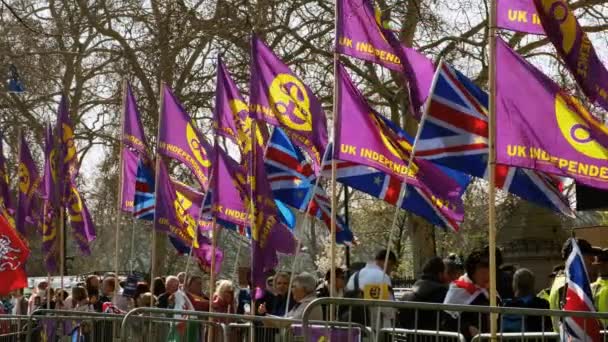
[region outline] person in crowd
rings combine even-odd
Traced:
[[[87,290],[88,291],[95,289],[99,292],[100,282],[99,277],[96,275],[90,275],[86,277],[85,282],[85,287]]]
[[[103,303],[108,302],[112,302],[112,297],[113,299],[116,283],[116,278],[115,278],[111,276],[106,276],[103,280],[101,286],[101,295],[99,299],[100,302]]]
[[[444,304],[472,305],[489,306],[489,293],[488,293],[490,273],[489,264],[489,248],[474,249],[465,260],[465,274],[456,281],[451,283],[445,298]],[[462,333],[469,342],[476,334],[489,331],[489,314],[478,315],[477,313],[459,312],[449,311],[442,324],[443,328],[450,331],[458,331]]]
[[[89,303],[95,312],[102,312],[102,304],[99,299],[99,291],[93,287],[89,290],[87,290],[89,301]]]
[[[173,308],[172,300],[172,296],[179,288],[179,279],[175,276],[167,276],[165,283],[165,292],[161,294],[158,298],[158,308]]]
[[[234,286],[232,282],[228,280],[220,280],[217,285],[214,293],[212,302],[213,312],[230,313],[235,313],[235,295]]]
[[[555,310],[561,310],[565,304],[564,300],[566,291],[566,279],[565,272],[561,271],[555,278],[550,291],[549,298],[550,309]],[[601,249],[595,248],[586,240],[577,238],[576,242],[581,252],[590,279],[594,279],[590,276],[595,273],[593,270],[595,265],[593,265],[596,256],[601,253]],[[562,250],[562,259],[565,263],[572,250],[571,239],[568,239],[564,244]],[[552,317],[552,322],[554,331],[559,332],[559,317]]]
[[[293,298],[297,305],[287,313],[285,317],[291,319],[302,319],[304,311],[309,304],[316,298],[316,290],[317,280],[311,273],[303,272],[293,277]],[[315,306],[309,317],[312,320],[323,320],[323,314],[320,306]]]
[[[541,290],[537,295],[538,298],[544,299],[548,302],[549,302],[551,287],[557,275],[564,270],[564,266],[565,265],[561,264],[553,267],[552,273],[550,273],[548,277],[550,278],[551,282],[550,286]]]
[[[289,274],[284,272],[278,272],[274,277],[274,294],[267,292],[260,301],[257,312],[260,315],[265,315],[267,314],[277,316],[284,316],[286,312],[287,300],[290,278]],[[289,309],[291,310],[295,304],[293,298],[289,302]]]
[[[269,276],[266,280],[266,291],[272,294],[275,294],[275,289],[274,284],[275,276]]]
[[[133,298],[134,304],[137,308],[139,306],[138,303],[139,298],[145,293],[150,292],[150,290],[149,286],[147,282],[138,282],[136,286],[135,292]]]
[[[161,295],[166,292],[165,284],[165,280],[161,277],[156,277],[153,282],[153,293],[156,298],[157,298]]]
[[[12,306],[11,315],[27,315],[28,307],[28,302],[25,298],[23,288],[14,290],[10,293],[11,298],[10,301]]]
[[[145,292],[140,295],[137,299],[136,303],[137,307],[152,307],[156,306],[157,302],[156,299],[151,292]]]
[[[603,250],[602,249],[602,253],[596,257],[595,265],[597,270],[598,276],[597,280],[591,285],[594,302],[595,307],[598,312],[608,312],[608,248]],[[608,326],[608,320],[602,320],[604,326]]]
[[[390,275],[397,265],[397,259],[395,254],[386,250],[381,250],[376,255],[373,261],[368,262],[362,269],[354,273],[350,278],[345,288],[345,297],[375,300],[395,300],[392,290],[392,284]],[[348,315],[348,317],[342,317],[343,321],[349,319],[355,322],[369,325],[370,321],[373,327],[377,327],[379,322],[381,328],[394,326],[396,315],[396,310],[389,308],[380,308],[380,322],[376,321],[378,314],[374,309],[369,312],[364,308],[360,307],[356,310],[341,313],[341,316]],[[386,274],[384,271],[384,266],[386,262]]]
[[[513,298],[514,294],[514,290],[512,285],[513,281],[514,274],[517,269],[515,265],[510,264],[506,264],[500,265],[497,263],[499,270],[497,274],[497,291],[500,296],[502,300]],[[502,260],[502,254],[501,252],[500,260]],[[497,255],[497,260],[499,260],[498,253]]]
[[[411,292],[405,293],[401,300],[406,301],[434,303],[443,303],[448,290],[446,282],[445,263],[440,257],[433,257],[424,264],[422,271],[422,275],[414,284]],[[427,310],[418,310],[417,315],[415,310],[405,309],[399,311],[399,323],[402,328],[414,328],[426,330],[433,330],[439,325],[437,311]]]
[[[72,296],[73,306],[72,310],[76,311],[91,312],[95,310],[90,305],[88,295],[85,287],[81,286],[75,286],[72,290]]]
[[[239,271],[239,276],[238,280],[239,284],[239,289],[237,297],[237,314],[251,314],[251,284],[250,271],[248,270],[243,272]]]
[[[549,309],[549,302],[540,298],[535,295],[535,279],[534,275],[529,269],[521,268],[514,273],[513,280],[514,298],[504,300],[504,307],[514,307],[536,309]],[[537,332],[550,330],[551,322],[549,317],[539,316],[503,315],[501,326],[503,332]]]
[[[35,290],[28,300],[28,315],[32,314],[41,304],[41,296],[46,290],[48,286],[48,282],[45,280],[41,280],[37,285]]]
[[[179,272],[177,276],[178,280],[179,280],[180,286],[182,286],[186,285],[186,273],[184,272]]]
[[[56,309],[55,292],[54,288],[48,287],[47,288],[41,295],[40,300],[40,304],[39,308],[52,310]]]
[[[460,278],[464,273],[464,269],[462,261],[460,257],[453,253],[451,253],[443,260],[445,268],[444,280],[448,283],[450,283]]]
[[[345,285],[346,285],[345,278],[346,272],[341,268],[336,268],[335,271],[336,284],[335,289],[335,297],[343,297]],[[324,280],[317,288],[317,298],[326,297],[330,297],[330,292],[331,270],[328,270],[325,275]]]
[[[196,311],[209,311],[209,298],[204,294],[202,289],[203,285],[203,281],[201,277],[197,275],[193,275],[188,278],[186,290],[187,295],[193,306]]]

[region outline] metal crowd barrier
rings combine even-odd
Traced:
[[[0,342],[16,342],[25,341],[27,334],[27,324],[29,317],[24,315],[0,315]]]
[[[41,309],[34,312],[28,318],[27,327],[26,342],[37,342],[41,341],[52,342],[61,341],[67,338],[77,338],[78,342],[82,339],[92,342],[111,342],[117,337],[120,330],[121,315],[77,311],[61,310],[51,310]]]
[[[508,307],[498,307],[463,305],[450,305],[431,303],[372,300],[341,298],[319,298],[310,303],[304,310],[302,322],[304,341],[311,341],[311,313],[319,307],[335,306],[343,319],[347,321],[355,321],[354,316],[364,320],[364,325],[373,327],[374,333],[369,342],[418,341],[424,342],[431,341],[458,341],[469,340],[477,342],[490,339],[489,330],[489,318],[491,314],[495,314],[501,324],[501,318],[512,317],[525,317],[527,322],[530,317],[537,317],[541,325],[539,331],[526,331],[526,323],[522,323],[524,331],[513,333],[499,330],[496,338],[508,340],[535,341],[553,341],[557,335],[553,330],[551,323],[543,317],[551,317],[561,319],[568,317],[581,318],[584,325],[590,319],[605,321],[608,317],[608,313],[563,311],[532,309]],[[405,321],[401,318],[400,324],[413,324],[413,328],[398,327],[396,314],[407,312],[408,317]],[[465,322],[477,328],[463,331],[463,316],[467,316]],[[431,329],[421,329],[421,325],[430,325]],[[447,312],[454,313],[453,319],[448,316]],[[381,316],[380,323],[376,318]],[[377,326],[381,327],[376,331]]]

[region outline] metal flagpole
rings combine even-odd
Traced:
[[[123,169],[124,165],[123,154],[124,143],[123,140],[124,136],[125,116],[126,118],[125,108],[127,92],[127,82],[124,78],[122,87],[123,91],[122,106],[120,138],[119,157],[119,185],[117,189],[117,207],[115,233],[115,250],[114,267],[117,279],[116,278],[117,283],[114,289],[114,302],[115,304],[118,293],[119,271],[119,238],[121,222],[122,204],[123,200],[122,196],[123,192]]]
[[[489,27],[489,75],[488,84],[490,96],[489,97],[488,120],[489,124],[488,141],[488,168],[489,172],[488,187],[488,229],[490,276],[490,306],[494,308],[497,304],[496,275],[496,217],[495,196],[496,190],[495,183],[496,169],[496,149],[495,145],[496,139],[496,48],[497,31],[496,30],[497,0],[490,0]],[[497,325],[497,314],[491,312],[490,319],[490,327],[491,339],[496,341]]]
[[[215,271],[216,253],[217,238],[216,225],[216,215],[213,215],[212,220],[212,247],[211,264],[210,268],[209,289],[209,297],[212,301],[215,285],[215,275],[216,269]],[[213,308],[210,302],[209,308],[209,312],[213,312]]]
[[[344,223],[346,227],[349,227],[349,209],[348,186],[344,185],[343,187],[344,191]],[[345,261],[346,269],[350,271],[350,245],[346,244],[345,249]]]
[[[254,192],[254,187],[257,182],[254,178],[254,174],[255,160],[258,140],[256,136],[257,130],[257,119],[252,118],[251,121],[250,131],[251,149],[251,160],[248,161],[248,166],[249,170],[247,170],[250,181],[249,183],[250,197],[250,201],[248,211],[250,220],[251,238],[251,256],[250,268],[251,279],[253,276],[253,254],[255,239],[257,233],[256,222],[256,216]],[[256,313],[255,298],[257,290],[252,281],[252,287],[250,290],[250,294],[251,306],[250,315],[255,315]],[[251,323],[250,330],[250,341],[255,342],[255,332],[254,325]]]
[[[159,89],[160,91],[159,114],[156,145],[155,175],[155,194],[154,192],[155,204],[154,219],[151,232],[152,232],[151,268],[150,274],[151,284],[151,288],[150,290],[153,295],[154,291],[154,278],[157,272],[156,267],[156,256],[157,250],[156,246],[157,240],[156,235],[155,226],[157,219],[158,208],[156,208],[157,198],[157,194],[159,186],[159,181],[158,172],[160,169],[161,157],[158,151],[160,147],[160,135],[163,109],[164,101],[164,82],[161,80]],[[154,301],[151,301],[150,306],[152,307]]]
[[[407,196],[407,181],[410,175],[410,171],[415,157],[416,149],[421,133],[421,129],[423,126],[426,119],[432,96],[430,93],[424,104],[424,112],[419,125],[412,147],[404,177],[401,183],[401,187],[390,230],[387,245],[386,254],[383,266],[383,272],[386,273],[388,265],[389,257],[391,252],[392,240],[397,223],[398,215],[400,213],[403,202]],[[433,78],[430,90],[435,88],[442,62],[440,60],[439,66]],[[376,338],[377,340],[380,327],[380,310],[377,311],[376,328]],[[384,298],[387,294],[383,293],[386,289],[382,286],[381,291],[380,298]]]

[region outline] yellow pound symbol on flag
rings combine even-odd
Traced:
[[[369,284],[364,286],[363,293],[364,291],[364,299],[373,300],[390,300],[389,293],[389,289],[387,284]]]
[[[312,131],[312,116],[310,110],[310,100],[306,89],[303,83],[295,77],[289,74],[279,74],[272,82],[269,89],[269,99],[272,109],[278,113],[277,119],[279,122],[296,131]],[[295,122],[294,119],[301,121],[302,122]]]

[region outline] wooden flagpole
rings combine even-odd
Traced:
[[[156,205],[157,194],[159,186],[159,181],[158,172],[160,169],[161,157],[158,152],[160,145],[160,137],[164,100],[164,82],[161,80],[159,88],[160,94],[158,123],[156,144],[155,173],[155,191],[154,196]],[[150,290],[153,295],[154,292],[154,279],[156,275],[157,271],[156,266],[156,258],[157,250],[156,246],[157,240],[156,235],[155,226],[157,219],[158,208],[155,207],[154,215],[154,219],[151,232],[152,232],[152,239],[151,262],[150,260],[151,266],[150,277],[151,283]],[[154,301],[151,301],[150,306],[152,307]]]
[[[216,269],[215,271],[216,253],[217,240],[216,219],[216,215],[213,215],[212,220],[212,247],[211,264],[210,268],[209,287],[209,296],[210,300],[209,311],[213,313],[212,303],[213,299],[213,295],[215,287],[215,275]]]
[[[490,276],[490,306],[494,308],[497,304],[496,275],[496,209],[495,204],[496,150],[495,141],[496,143],[496,48],[497,32],[496,28],[497,16],[497,0],[490,0],[489,27],[489,74],[488,85],[490,94],[489,98],[488,119],[489,124],[488,141],[488,169],[489,173],[488,186],[488,217],[489,221],[488,226]],[[492,313],[490,316],[490,331],[492,340],[496,340],[497,328],[497,314]]]
[[[119,238],[121,222],[121,218],[123,197],[122,198],[123,190],[123,172],[124,162],[123,155],[124,141],[123,143],[125,122],[126,117],[125,108],[127,92],[127,83],[126,79],[123,79],[122,90],[122,101],[121,124],[119,151],[119,185],[117,188],[117,210],[116,215],[115,238],[115,250],[114,267],[116,274],[116,283],[114,289],[114,297],[113,303],[117,303],[116,299],[118,294],[119,282]]]

